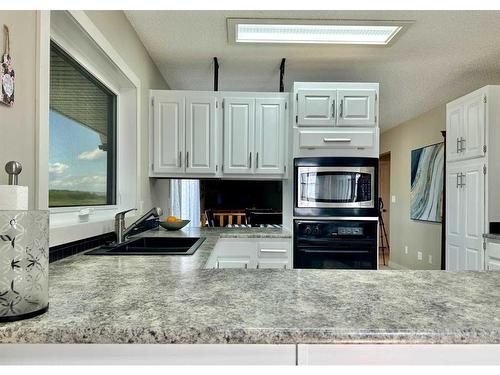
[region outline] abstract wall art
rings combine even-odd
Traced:
[[[444,143],[439,143],[428,146],[411,151],[411,179],[410,202],[410,218],[413,220],[436,222],[442,222],[443,189],[444,151]]]

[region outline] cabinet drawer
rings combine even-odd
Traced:
[[[351,130],[340,130],[299,130],[299,148],[372,148],[375,143],[375,129]]]
[[[245,269],[249,268],[250,258],[243,258],[245,257],[239,258],[219,257],[217,260],[216,264],[216,268],[221,269],[237,268],[241,269],[241,268]]]

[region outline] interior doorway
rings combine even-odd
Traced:
[[[379,164],[379,193],[381,205],[381,215],[382,219],[380,222],[379,263],[381,265],[388,265],[390,256],[390,204],[391,200],[390,193],[391,156],[390,152],[380,155]],[[384,226],[382,228],[382,221]]]

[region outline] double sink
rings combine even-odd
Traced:
[[[195,237],[140,237],[142,238],[133,239],[118,245],[109,245],[101,247],[86,253],[86,255],[190,255],[194,254],[201,244],[204,242],[205,238]]]

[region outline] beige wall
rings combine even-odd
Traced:
[[[0,184],[7,184],[7,176],[4,170],[5,163],[11,160],[22,162],[23,170],[20,176],[19,184],[29,186],[29,207],[34,208],[35,172],[35,111],[36,65],[36,27],[37,23],[35,11],[0,11],[0,18],[0,42],[3,43],[3,27],[4,23],[10,30],[10,46],[15,74],[15,101],[14,106],[10,107],[0,104]],[[2,43],[0,50],[3,55],[3,44]]]
[[[391,151],[391,171],[390,194],[396,198],[396,203],[390,203],[390,227],[391,263],[410,269],[440,269],[441,255],[441,224],[421,222],[410,220],[410,156],[411,150],[443,141],[440,131],[445,130],[446,126],[446,105],[442,105],[414,119],[382,133],[380,147],[381,154]],[[417,251],[423,251],[423,258],[420,262],[417,258]],[[432,255],[432,265],[428,261],[428,255]],[[405,254],[405,246],[408,246],[408,254]]]
[[[168,89],[168,86],[150,57],[135,31],[122,11],[86,11],[86,13],[92,21],[100,30],[106,38],[139,78],[142,86],[141,119],[141,168],[139,177],[141,180],[141,194],[145,210],[152,206],[152,189],[148,175],[149,157],[149,92],[150,89]]]

